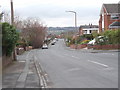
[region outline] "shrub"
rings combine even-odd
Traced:
[[[88,40],[92,40],[93,39],[93,35],[91,34],[84,34],[80,37],[82,37]]]
[[[14,27],[11,25],[7,23],[2,23],[2,54],[4,55],[5,53],[6,56],[10,56],[12,52],[13,51],[18,39],[19,35],[16,31],[15,27]]]
[[[85,40],[80,43],[81,44],[86,44],[91,40]]]
[[[108,37],[106,36],[99,36],[95,38],[96,42],[95,43],[99,45],[104,45],[108,44]]]
[[[108,37],[108,44],[120,44],[120,29],[118,30],[108,30],[103,33],[104,36]]]

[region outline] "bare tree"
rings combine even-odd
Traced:
[[[35,48],[40,48],[44,42],[46,31],[46,26],[42,26],[44,25],[41,23],[39,19],[33,18],[29,18],[26,20],[24,20],[24,26],[23,24],[24,29],[23,30],[22,35],[25,41],[29,42],[29,44],[30,44]]]

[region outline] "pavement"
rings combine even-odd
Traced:
[[[31,57],[30,52],[27,52],[22,55],[17,56],[17,61],[15,61],[9,66],[3,70],[2,84],[2,88],[38,88],[40,87],[39,82],[39,81],[36,70],[34,63],[34,61],[28,57]]]

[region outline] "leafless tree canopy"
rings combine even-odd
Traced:
[[[32,18],[22,19],[22,18],[15,14],[14,19],[14,25],[16,28],[16,29],[21,31],[20,35],[20,39],[24,42],[25,42],[26,45],[31,45],[35,48],[40,48],[44,42],[46,32],[46,28],[47,29],[45,25],[44,27],[40,19],[39,18],[35,18],[31,17]],[[4,22],[6,22],[10,23],[10,13],[8,12],[4,12]]]
[[[44,42],[46,31],[46,27],[44,26],[43,25],[39,20],[40,19],[33,18],[29,18],[25,20],[24,21],[24,22],[23,26],[24,24],[23,28],[24,27],[22,31],[22,36],[27,42],[28,40],[30,44],[35,48],[40,48]]]

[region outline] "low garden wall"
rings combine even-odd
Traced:
[[[77,46],[75,44],[71,44],[73,45],[70,45],[71,50],[72,49],[76,49]]]
[[[102,49],[106,50],[113,49],[120,49],[120,44],[118,45],[92,45],[94,46],[89,45],[87,46],[89,50],[90,48],[97,49]]]
[[[120,44],[118,45],[89,45],[85,44],[77,45],[73,44],[69,46],[71,47],[69,48],[74,49],[80,49],[88,47],[86,48],[90,49],[92,48],[95,49],[101,49],[105,50],[114,49],[120,49]]]
[[[80,49],[88,47],[87,46],[87,44],[80,44],[82,45],[77,45],[77,49]]]
[[[88,47],[87,46],[87,44],[81,44],[77,45],[74,44],[70,45],[70,48],[73,49],[80,49]]]

